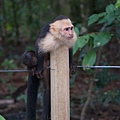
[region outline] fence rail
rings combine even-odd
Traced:
[[[4,73],[15,72],[28,72],[28,70],[0,70],[0,73]]]
[[[76,66],[79,68],[97,68],[100,69],[98,68],[107,69],[120,69],[120,66]]]
[[[88,68],[101,69],[120,69],[120,66],[75,66],[78,68]],[[21,73],[22,72],[30,72],[27,70],[0,70],[0,73],[4,73],[15,72]],[[52,70],[55,70],[49,67],[46,68],[50,69],[49,68]]]

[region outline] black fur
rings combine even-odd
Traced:
[[[26,120],[36,120],[36,110],[37,96],[38,92],[39,82],[40,81],[36,76],[32,76],[30,73],[28,79],[27,94],[27,101],[26,114],[27,112],[26,116]]]
[[[61,15],[57,17],[56,17],[53,22],[57,21],[58,20],[69,19],[67,16]]]
[[[27,51],[25,51],[22,57],[22,61],[24,65],[25,64],[29,69],[31,69],[37,65],[37,59],[35,53],[35,51],[31,50]]]
[[[50,24],[45,25],[43,28],[42,28],[40,33],[39,38],[44,38],[49,31],[50,27]]]

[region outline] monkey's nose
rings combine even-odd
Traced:
[[[71,39],[72,37],[73,39],[73,34],[69,34]]]

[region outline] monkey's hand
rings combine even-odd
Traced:
[[[41,78],[39,79],[43,78],[43,70],[35,70],[35,76],[36,74],[37,78]]]
[[[30,75],[31,74],[33,77],[35,74],[35,67],[31,68],[28,67],[27,69]]]
[[[72,75],[76,73],[76,71],[77,65],[74,63],[70,65],[70,74]]]

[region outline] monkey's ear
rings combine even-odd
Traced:
[[[50,30],[53,32],[57,31],[56,30],[55,25],[53,24],[50,25]]]
[[[60,33],[59,32],[59,26],[56,25],[56,23],[54,23],[50,25],[50,32],[54,34]]]

